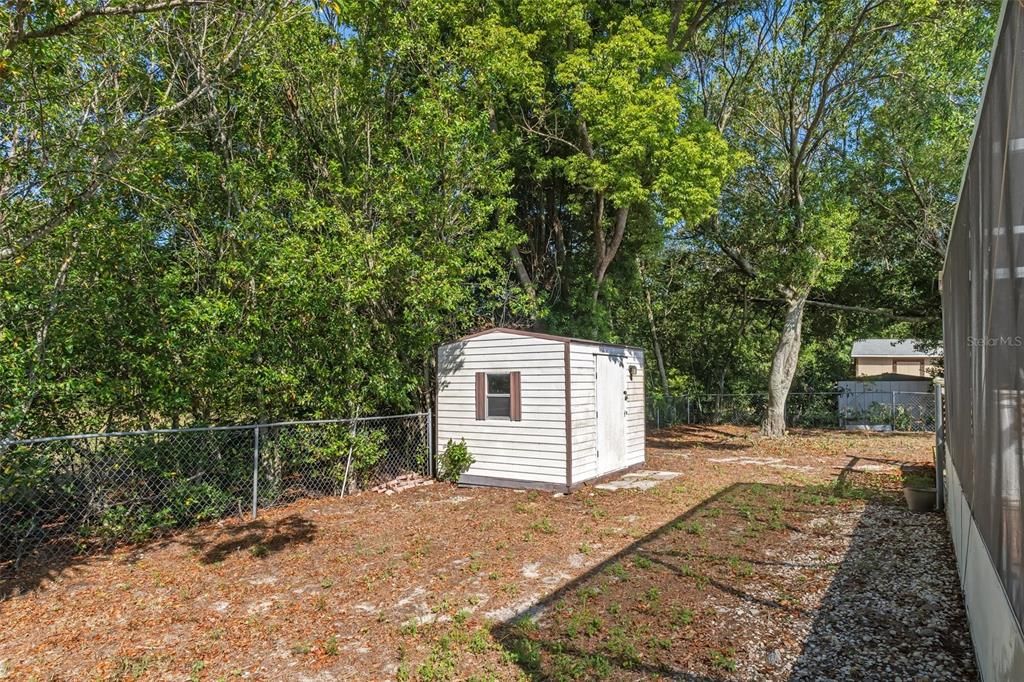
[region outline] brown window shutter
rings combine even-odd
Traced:
[[[518,370],[510,373],[510,419],[513,421],[521,421],[521,374]]]
[[[484,420],[486,413],[485,409],[486,395],[486,373],[482,372],[476,372],[475,377],[475,400],[476,420]]]

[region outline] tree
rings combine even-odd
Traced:
[[[35,155],[7,157],[5,168],[38,183],[32,191],[16,192],[3,204],[19,255],[0,265],[3,381],[0,396],[5,433],[24,434],[379,412],[421,405],[428,389],[423,375],[434,346],[452,330],[474,324],[507,280],[507,252],[516,235],[510,224],[508,153],[493,135],[477,93],[464,86],[466,43],[438,47],[433,37],[459,24],[472,7],[447,5],[414,18],[370,3],[347,5],[346,32],[317,20],[305,5],[284,3],[241,18],[227,5],[109,17],[52,37],[44,57],[80,68],[46,69],[40,55],[18,63],[5,82],[11,134],[48,143]],[[89,187],[73,211],[30,244],[22,240],[42,214]],[[206,81],[201,97],[179,98],[143,129],[133,127],[168,95]],[[56,135],[84,120],[86,131],[61,153]],[[90,173],[88,163],[108,148],[119,158],[103,172]],[[238,26],[251,19],[256,23],[240,49]],[[226,50],[233,53],[222,71],[215,71]],[[81,99],[59,99],[66,92],[81,93]]]
[[[607,311],[599,304],[617,264],[626,271],[634,265],[635,250],[622,257],[624,245],[650,244],[654,248],[675,223],[699,221],[713,212],[723,182],[733,168],[734,159],[721,136],[687,105],[686,83],[673,77],[671,66],[682,47],[722,3],[676,3],[670,16],[641,4],[631,8],[617,3],[587,3],[570,0],[559,3],[520,2],[495,16],[504,44],[520,47],[517,56],[503,54],[502,63],[530,76],[530,86],[514,90],[511,98],[491,92],[494,131],[512,140],[515,218],[524,236],[511,252],[513,267],[521,286],[539,303],[540,322],[580,333],[607,333]],[[484,82],[502,81],[482,76]]]
[[[158,140],[171,118],[217,88],[261,30],[261,5],[192,15],[196,2],[114,3],[97,6],[92,3],[10,3],[2,10],[5,26],[0,38],[0,138],[0,273],[4,286],[4,313],[0,336],[5,342],[6,387],[18,397],[13,405],[4,400],[5,411],[23,416],[31,410],[55,353],[52,337],[67,306],[74,275],[101,226],[98,216],[116,220],[118,207],[107,202],[106,191],[135,183],[146,164],[133,156]],[[180,68],[185,55],[156,62],[153,55],[178,35],[178,27],[194,18],[203,22],[207,38],[192,41],[191,69]],[[203,78],[187,78],[201,68]]]
[[[941,340],[940,303],[936,277],[945,256],[947,238],[987,63],[987,56],[1000,2],[942,2],[923,20],[908,27],[893,78],[880,82],[879,104],[871,109],[868,120],[856,133],[857,140],[843,190],[857,206],[859,224],[851,249],[857,267],[851,268],[839,286],[842,297],[869,305],[892,307],[904,315],[921,318],[898,333],[938,344]]]
[[[788,3],[766,2],[755,6],[746,17],[730,19],[718,29],[735,37],[724,41],[729,48],[702,62],[706,80],[720,83],[708,91],[725,93],[717,109],[727,113],[726,135],[748,153],[752,161],[727,188],[718,220],[704,226],[707,234],[745,275],[776,295],[784,307],[784,317],[768,380],[769,402],[761,432],[775,437],[785,434],[785,402],[797,368],[805,307],[812,290],[829,291],[849,265],[848,248],[856,213],[851,203],[838,191],[837,178],[845,158],[851,130],[871,106],[873,89],[892,73],[894,54],[902,37],[900,31],[921,18],[929,3],[896,3],[880,0],[857,2]],[[768,27],[768,33],[749,34],[750,23]]]

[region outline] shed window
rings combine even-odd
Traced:
[[[477,419],[508,419],[518,422],[521,418],[520,372],[489,373],[477,372],[476,387]]]
[[[511,418],[511,380],[509,372],[502,374],[487,374],[487,418]]]

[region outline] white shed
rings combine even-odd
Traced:
[[[460,477],[460,484],[570,491],[593,480],[643,465],[645,457],[644,366],[643,350],[633,347],[496,327],[439,347],[437,361],[436,433],[438,453],[449,443],[464,439],[475,463]]]

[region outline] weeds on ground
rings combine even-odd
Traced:
[[[712,666],[716,668],[731,672],[735,671],[737,666],[735,658],[735,650],[731,648],[723,650],[714,650],[709,655],[709,661]]]
[[[591,637],[595,636],[602,630],[604,625],[602,620],[596,615],[585,609],[573,614],[566,625],[565,632],[568,637],[573,638],[581,634]]]
[[[609,637],[604,646],[605,651],[611,658],[621,660],[623,667],[629,668],[634,666],[640,662],[640,656],[638,651],[634,642],[627,632],[625,627],[618,626],[611,629]]]
[[[337,656],[339,652],[338,640],[336,636],[331,636],[321,644],[321,649],[326,656]]]
[[[817,506],[827,505],[834,506],[845,500],[866,500],[884,497],[882,491],[856,485],[848,481],[841,479],[829,484],[808,485],[797,493],[797,502],[808,505]]]
[[[672,610],[671,623],[676,627],[684,627],[693,623],[695,615],[694,611],[692,609],[683,607],[677,607]]]
[[[157,662],[157,657],[148,654],[137,657],[120,657],[114,660],[113,680],[135,679],[143,675],[153,664]]]
[[[690,535],[703,536],[705,531],[704,526],[698,521],[678,521],[672,525],[674,529],[684,531]]]
[[[733,556],[728,558],[728,564],[734,575],[741,577],[751,577],[754,573],[753,566],[749,562],[740,560],[738,557]]]
[[[619,562],[615,562],[605,569],[610,575],[621,580],[627,579],[628,573],[625,567]]]
[[[496,648],[487,628],[481,627],[471,628],[470,623],[471,612],[463,609],[453,615],[450,626],[434,624],[423,630],[421,634],[434,637],[429,652],[425,658],[417,663],[410,661],[404,647],[400,647],[398,667],[396,671],[396,679],[401,680],[435,681],[456,679],[458,672],[469,666],[470,662],[462,659],[467,654],[482,655]],[[472,679],[495,679],[492,675]]]
[[[653,567],[654,564],[652,560],[645,556],[641,555],[636,555],[633,559],[634,566],[643,570],[647,570]]]
[[[554,534],[555,529],[549,518],[545,517],[531,524],[530,528],[544,534]]]

